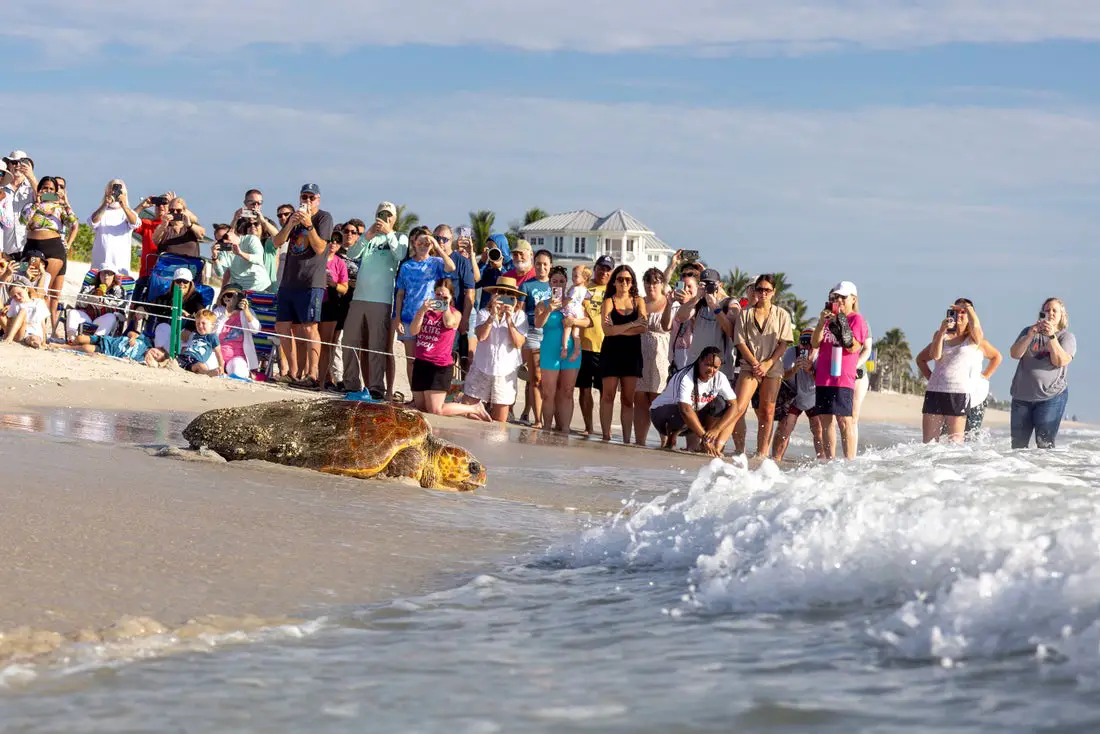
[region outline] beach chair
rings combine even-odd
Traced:
[[[116,333],[122,331],[128,322],[132,309],[131,302],[133,299],[135,291],[136,281],[132,276],[119,274],[115,274],[124,292],[126,304],[125,308],[121,311],[116,328]],[[81,285],[81,290],[86,287],[94,285],[97,281],[98,269],[89,269],[85,275]],[[71,306],[66,306],[66,310],[69,308],[77,308],[76,304]],[[63,313],[62,317],[64,320],[65,316]]]
[[[271,336],[275,331],[275,326],[277,310],[276,303],[276,294],[262,291],[245,291],[245,295],[249,301],[253,312],[259,321],[261,333],[253,334],[253,341],[257,356],[267,366],[261,368],[261,372],[269,376],[272,374],[271,366],[274,361],[273,357],[276,346],[276,339]]]
[[[170,292],[173,277],[176,270],[182,267],[188,268],[192,273],[195,288],[202,298],[204,306],[210,307],[214,300],[214,290],[202,282],[205,261],[201,258],[195,258],[173,254],[161,254],[149,276],[145,291],[145,300],[151,302],[157,298]]]

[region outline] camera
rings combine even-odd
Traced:
[[[696,261],[699,259],[700,253],[698,250],[682,250],[682,259],[690,261]]]
[[[176,212],[171,214],[171,219],[174,221],[184,221],[185,214],[181,212]]]
[[[444,311],[447,306],[447,302],[442,299],[434,299],[429,302],[429,309],[433,311],[440,312]]]
[[[491,262],[501,262],[503,259],[502,251],[498,248],[494,247],[488,251],[488,260]]]
[[[705,293],[708,294],[716,294],[719,285],[717,281],[706,281],[704,285]]]
[[[168,197],[164,196],[154,196],[150,198],[150,203],[155,206],[161,206],[170,204]]]

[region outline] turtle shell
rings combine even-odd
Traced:
[[[384,471],[396,454],[409,447],[421,445],[431,433],[431,427],[419,412],[399,408],[386,403],[370,403],[359,401],[333,401],[336,413],[345,415],[343,439],[330,443],[326,465],[318,467],[324,472],[362,477],[370,477]]]

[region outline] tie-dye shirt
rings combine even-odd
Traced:
[[[79,220],[69,207],[58,201],[56,202],[41,202],[28,204],[22,211],[20,215],[20,223],[26,226],[29,230],[52,231],[61,235],[72,230],[78,226]]]

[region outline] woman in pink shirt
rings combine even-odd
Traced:
[[[334,343],[338,337],[337,328],[342,299],[349,289],[349,275],[345,261],[336,255],[342,246],[342,233],[337,228],[329,245],[328,260],[326,264],[326,289],[323,297],[319,333],[321,344],[319,367],[319,389],[324,390],[328,381],[334,354]]]
[[[812,336],[812,347],[819,350],[816,363],[816,396],[815,415],[811,420],[819,422],[822,436],[825,459],[836,458],[836,427],[839,427],[844,446],[844,455],[849,460],[855,458],[857,448],[853,428],[853,403],[857,367],[863,342],[869,338],[869,328],[863,317],[854,310],[857,294],[856,286],[849,281],[842,281],[831,290],[828,301]]]
[[[445,401],[454,375],[454,342],[462,313],[453,306],[453,281],[446,277],[436,281],[432,297],[426,300],[416,313],[410,325],[410,333],[415,339],[415,355],[410,383],[414,405],[420,411],[432,414],[451,416],[464,415],[472,419],[491,422],[491,418],[481,402],[467,404]]]

